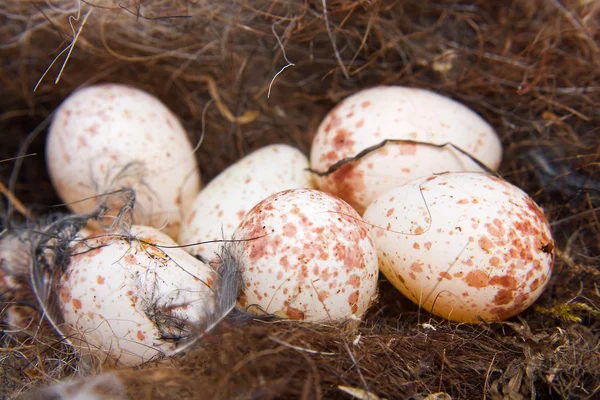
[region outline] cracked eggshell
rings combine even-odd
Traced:
[[[131,232],[135,239],[129,240],[107,235],[88,238],[73,245],[70,262],[58,285],[59,301],[66,329],[84,353],[90,353],[103,362],[108,359],[120,365],[130,366],[139,364],[177,349],[177,340],[169,340],[166,336],[183,338],[191,332],[178,323],[183,320],[192,323],[200,321],[214,309],[214,298],[211,286],[215,278],[214,271],[180,248],[160,248],[147,243],[172,246],[177,244],[166,235],[151,227],[133,226]]]
[[[75,212],[91,211],[98,202],[106,199],[93,196],[130,186],[136,190],[135,222],[160,228],[172,237],[177,236],[182,218],[200,189],[200,174],[192,148],[185,131],[176,116],[156,98],[142,90],[119,84],[101,84],[78,90],[69,96],[56,111],[50,127],[46,142],[46,160],[52,182],[60,197]],[[117,196],[110,196],[113,215],[122,205]]]
[[[361,91],[343,100],[327,115],[319,127],[311,148],[310,160],[312,170],[325,171],[332,165],[343,158],[355,156],[361,151],[386,139],[406,139],[436,144],[451,143],[461,148],[495,171],[499,166],[502,154],[501,142],[493,128],[477,114],[465,106],[448,98],[427,90],[395,86],[383,86]],[[316,179],[318,188],[341,197],[362,214],[368,205],[380,195],[411,180],[428,174],[449,171],[481,171],[480,167],[468,157],[449,147],[437,148],[425,145],[390,143],[353,163],[347,164],[334,173]]]
[[[249,210],[260,201],[272,194],[288,189],[311,187],[311,177],[308,171],[309,163],[307,157],[297,149],[287,145],[275,144],[260,149],[248,155],[226,169],[209,183],[197,196],[184,220],[178,241],[182,244],[187,244],[212,240],[230,239],[235,229]],[[192,254],[199,255],[212,262],[216,259],[221,243],[210,243],[185,248]]]
[[[378,249],[380,269],[390,282],[406,296],[429,312],[454,321],[476,323],[480,318],[489,322],[504,320],[517,314],[532,304],[540,295],[549,281],[554,261],[554,244],[548,221],[541,210],[528,195],[518,188],[501,179],[482,173],[447,173],[414,180],[379,197],[369,206],[364,215],[364,220],[372,225],[370,229]]]
[[[248,239],[243,241],[232,243],[233,252],[239,259],[245,289],[237,304],[251,313],[258,314],[267,313],[294,320],[315,321],[341,321],[361,317],[376,297],[378,273],[376,249],[367,228],[358,214],[347,203],[332,195],[312,189],[293,189],[274,194],[263,200],[250,210],[234,233],[234,239]]]

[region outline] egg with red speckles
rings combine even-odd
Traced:
[[[464,105],[428,90],[396,86],[382,86],[361,91],[343,100],[327,115],[319,127],[313,141],[310,157],[311,167],[315,172],[323,172],[342,159],[355,156],[360,152],[387,139],[408,140],[440,145],[450,142],[494,170],[498,169],[502,155],[502,149],[500,139],[492,127],[477,114]],[[470,158],[450,146],[439,148],[424,144],[406,143],[389,143],[352,163],[344,164],[338,171],[316,178],[318,188],[341,197],[362,214],[369,204],[380,195],[413,179],[433,173],[452,171],[480,171],[484,170]]]
[[[137,365],[176,350],[179,343],[191,334],[190,324],[201,321],[215,309],[212,286],[216,278],[213,270],[180,248],[166,248],[161,246],[176,246],[175,242],[166,235],[151,227],[132,226],[130,237],[110,235],[92,236],[72,244],[70,261],[57,286],[59,302],[64,322],[64,331],[68,337],[85,355],[93,357],[100,363],[107,362],[125,366]]]
[[[453,321],[475,323],[481,320],[490,322],[505,320],[523,311],[539,297],[549,281],[554,262],[554,243],[549,224],[544,214],[531,198],[519,188],[499,178],[484,173],[454,172],[416,179],[377,198],[367,209],[363,217],[370,226],[371,233],[377,245],[380,270],[397,289],[425,310]]]
[[[98,196],[126,187],[135,188],[136,201],[134,209],[134,222],[159,228],[172,237],[177,237],[182,217],[188,209],[200,189],[200,174],[190,141],[177,116],[155,97],[141,90],[121,84],[100,84],[75,91],[56,109],[46,140],[46,161],[50,177],[58,194],[73,212],[86,212],[91,210],[100,202],[108,199],[111,214],[116,214],[124,204],[120,196]]]
[[[310,189],[294,189],[277,193],[266,198],[249,211],[234,233],[234,238],[239,241],[231,244],[232,253],[239,263],[243,281],[243,292],[238,301],[239,306],[255,315],[268,314],[294,320],[311,321],[341,321],[359,318],[365,313],[377,295],[378,270],[376,249],[367,227],[355,210],[341,199],[321,191]]]
[[[272,194],[288,189],[312,187],[311,175],[307,170],[309,166],[308,158],[294,147],[281,144],[277,144],[264,147],[248,155],[226,169],[209,183],[197,196],[184,220],[178,240],[181,245],[216,240],[231,239],[233,232],[250,209],[260,201]],[[198,255],[213,264],[217,260],[221,242],[185,247],[191,254]]]

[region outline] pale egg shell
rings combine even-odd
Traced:
[[[142,90],[119,84],[102,84],[78,90],[69,96],[55,112],[46,141],[46,160],[52,182],[60,197],[75,212],[91,211],[98,202],[107,199],[94,196],[130,186],[136,190],[135,222],[160,228],[173,237],[177,236],[182,218],[200,189],[200,173],[187,135],[176,116],[156,98]],[[122,204],[113,196],[116,203],[110,213],[115,214]]]
[[[355,156],[361,151],[386,139],[399,139],[412,140],[435,144],[451,143],[472,155],[494,171],[499,167],[502,154],[501,143],[493,128],[477,114],[462,104],[433,92],[421,89],[396,86],[383,86],[361,91],[343,100],[328,114],[319,127],[313,142],[310,155],[311,169],[324,172],[332,165],[343,158]],[[470,158],[449,147],[437,148],[425,145],[389,143],[383,147],[327,176],[316,178],[318,188],[336,195],[348,202],[361,214],[372,201],[380,195],[413,179],[433,173],[449,171],[482,171]]]
[[[379,197],[368,208],[362,218],[371,225],[371,232],[378,249],[380,269],[392,284],[411,300],[428,311],[451,320],[463,322],[494,321],[504,320],[522,311],[533,303],[546,287],[552,271],[554,256],[554,243],[547,219],[531,198],[520,189],[501,179],[482,173],[463,172],[434,175],[414,180]]]
[[[347,203],[332,195],[312,189],[294,189],[271,195],[250,210],[234,234],[234,239],[243,241],[232,243],[233,252],[239,259],[245,289],[238,302],[241,307],[251,313],[258,314],[267,313],[294,320],[315,321],[340,321],[362,317],[376,296],[378,273],[377,256],[373,241],[359,215]]]
[[[166,235],[151,227],[133,226],[130,232],[137,238],[131,241],[108,235],[83,240],[73,246],[70,262],[58,285],[59,301],[66,329],[70,334],[69,338],[82,348],[83,354],[93,354],[101,363],[109,359],[116,364],[128,366],[136,365],[174,350],[178,347],[176,341],[163,337],[163,333],[184,336],[190,332],[179,330],[168,323],[182,320],[192,323],[200,321],[214,310],[214,298],[211,286],[216,278],[213,270],[180,248],[156,247],[147,243],[173,246],[177,244]],[[159,310],[167,317],[161,320]]]
[[[178,241],[182,244],[188,244],[214,240],[231,239],[233,233],[248,211],[260,201],[272,194],[288,189],[311,187],[311,176],[307,170],[309,166],[308,159],[297,149],[287,145],[275,144],[260,149],[248,155],[226,169],[209,183],[197,196],[184,220]],[[210,243],[185,248],[192,254],[199,255],[212,262],[216,260],[221,243]]]
[[[11,334],[18,336],[29,337],[37,331],[42,318],[39,304],[31,284],[32,280],[30,270],[32,261],[31,237],[29,232],[23,231],[20,236],[7,230],[0,238],[0,323],[4,325]],[[78,232],[77,239],[89,236],[92,232],[85,228]],[[32,229],[34,235],[38,230]]]
[[[5,329],[13,335],[20,331],[30,332],[23,337],[31,337],[31,333],[39,327],[40,317],[38,311],[38,304],[30,285],[29,272],[31,260],[31,242],[9,231],[5,231],[0,237],[0,324],[4,325]]]

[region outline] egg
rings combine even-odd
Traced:
[[[134,222],[159,228],[172,237],[177,237],[182,217],[188,209],[200,189],[200,175],[191,144],[184,129],[175,115],[158,99],[139,89],[119,84],[100,84],[75,91],[57,109],[51,123],[46,141],[46,161],[51,180],[58,194],[73,212],[87,212],[108,198],[100,195],[126,187],[134,187],[136,196]],[[110,196],[111,214],[116,214],[123,204],[119,196]]]
[[[292,189],[271,195],[251,209],[234,232],[234,239],[239,240],[231,244],[233,252],[239,263],[243,281],[243,292],[237,303],[248,312],[259,315],[266,313],[288,319],[308,321],[342,321],[361,317],[376,297],[378,272],[376,249],[367,228],[355,210],[339,198],[313,189]]]
[[[379,197],[368,207],[363,217],[369,225],[378,250],[380,270],[395,287],[411,300],[431,313],[457,322],[500,321],[512,317],[530,306],[540,295],[549,281],[554,261],[554,243],[549,224],[544,214],[531,198],[520,189],[501,179],[484,173],[456,172],[424,177],[414,180]]]
[[[54,236],[45,231],[49,222],[61,217],[55,214],[46,218],[43,217],[35,221],[30,221],[27,229],[7,229],[0,236],[0,324],[6,328],[4,332],[9,333],[13,336],[24,340],[33,336],[39,329],[43,319],[43,309],[39,303],[53,304],[53,301],[46,301],[42,290],[36,293],[33,287],[33,282],[42,283],[46,280],[40,276],[44,274],[44,268],[34,268],[39,275],[32,273],[32,263],[37,262],[33,256],[43,254],[50,255],[57,247],[57,242],[51,240],[49,244],[45,239]],[[89,230],[84,228],[79,231],[76,240],[91,234]],[[39,238],[43,238],[44,246],[40,247]],[[44,300],[38,300],[40,295]]]
[[[343,100],[323,120],[313,140],[310,157],[311,168],[318,172],[323,172],[342,159],[355,156],[360,152],[387,139],[401,139],[436,144],[451,143],[473,156],[491,169],[496,170],[499,166],[502,154],[501,143],[493,128],[477,114],[465,106],[448,98],[427,90],[395,86],[382,86],[361,91]],[[438,148],[427,145],[408,143],[389,143],[356,161],[345,165],[335,172],[317,178],[317,187],[342,198],[362,214],[368,205],[380,195],[411,180],[428,174],[449,171],[482,171],[481,167],[464,154],[449,146]]]
[[[249,210],[260,201],[272,194],[288,189],[311,187],[311,176],[307,170],[309,166],[308,159],[297,149],[287,145],[275,144],[260,149],[248,155],[226,169],[209,183],[197,196],[184,220],[178,242],[182,244],[187,244],[217,240],[230,239],[235,229]],[[190,252],[215,263],[220,243],[208,243],[185,248]]]
[[[38,327],[40,316],[35,296],[29,284],[29,271],[31,260],[30,242],[10,231],[4,231],[0,238],[0,324],[4,326],[8,332],[14,335],[29,337]],[[19,335],[20,331],[29,333],[24,335]]]
[[[65,271],[57,285],[58,296],[64,324],[61,329],[68,334],[68,338],[85,354],[93,356],[101,363],[106,361],[125,366],[134,366],[176,350],[178,342],[191,334],[190,324],[201,321],[214,310],[215,304],[212,286],[216,277],[212,269],[180,248],[165,248],[157,245],[176,246],[175,242],[166,235],[151,227],[133,226],[130,231],[134,238],[130,240],[120,236],[102,235],[75,242],[71,249],[72,255]]]

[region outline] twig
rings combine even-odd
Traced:
[[[31,153],[25,155],[8,158],[7,158],[0,160],[0,163],[17,160],[20,159],[37,155],[37,153]]]
[[[234,116],[221,99],[217,88],[216,83],[213,78],[207,75],[202,75],[197,77],[192,80],[203,82],[207,84],[208,86],[209,93],[216,104],[218,109],[222,116],[226,118],[230,122],[240,124],[240,125],[249,123],[253,121],[258,117],[259,113],[258,111],[248,111],[239,116]]]
[[[198,142],[192,151],[194,154],[198,151],[202,144],[204,140],[205,136],[206,114],[210,105],[211,105],[213,101],[212,99],[206,103],[203,109],[201,117],[201,133]]]
[[[311,354],[315,354],[328,356],[332,356],[337,355],[337,353],[327,352],[322,352],[301,347],[292,345],[273,336],[268,336],[269,339],[279,344],[290,348],[299,351]]]
[[[336,45],[336,41],[330,26],[328,16],[327,5],[326,0],[322,0],[323,10],[323,15],[328,35],[332,44],[334,51],[335,56],[339,64],[346,79],[350,79],[349,74],[342,60]]]
[[[0,181],[0,193],[2,193],[14,206],[20,214],[27,218],[29,214],[29,213],[27,209],[9,189]]]
[[[275,30],[275,26],[274,23],[271,27],[273,33],[276,38],[279,45],[281,49],[284,60],[288,63],[280,69],[274,76],[271,81],[269,85],[267,94],[267,98],[271,98],[270,97],[271,88],[275,80],[283,71],[289,67],[294,66],[296,65],[290,61],[287,57],[285,50],[285,49],[281,40],[277,34]]]
[[[483,391],[482,395],[482,399],[485,400],[487,399],[487,393],[489,389],[489,381],[491,373],[491,370],[493,366],[495,360],[496,354],[494,354],[494,355],[487,370],[486,375]]]
[[[70,45],[69,46],[69,50],[64,61],[62,66],[55,80],[55,85],[59,82],[67,63],[70,58],[72,52],[86,22],[93,9],[90,9],[86,14]],[[73,18],[69,18],[69,23],[72,29],[74,29],[72,25]]]
[[[23,142],[19,150],[19,154],[15,157],[15,161],[8,183],[8,188],[13,192],[16,185],[19,173],[23,164],[24,158],[28,148],[41,132],[43,132],[51,121],[53,116],[53,112],[51,112],[34,130],[29,133]],[[9,202],[8,208],[5,219],[10,220],[13,208],[12,209],[13,204],[16,206],[13,202]]]
[[[569,222],[573,220],[585,217],[592,215],[597,212],[600,211],[600,207],[595,207],[597,208],[590,209],[561,219],[550,222],[550,227],[554,228],[559,225]]]
[[[81,9],[79,9],[76,17],[69,16],[69,24],[71,28],[73,36],[73,39],[70,44],[57,55],[44,72],[37,82],[33,90],[35,92],[45,77],[52,67],[60,57],[63,53],[67,52],[67,54],[60,70],[55,80],[55,85],[59,82],[63,72],[69,59],[75,45],[87,20],[93,9],[94,8],[90,8],[86,14],[77,32],[73,26],[73,21],[77,21],[80,17]]]
[[[355,366],[365,390],[368,391],[369,388],[356,359],[355,358],[348,345],[346,341],[344,341],[344,345],[353,363],[353,366]]]

